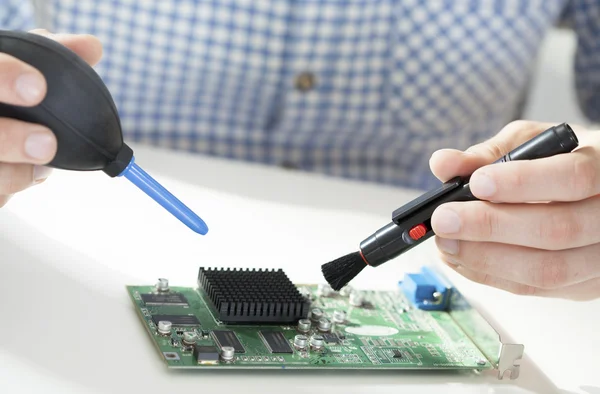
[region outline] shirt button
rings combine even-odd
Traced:
[[[284,161],[280,163],[280,166],[285,169],[290,170],[295,170],[299,169],[298,165],[290,161],[286,160],[284,160]]]
[[[295,88],[301,92],[305,92],[309,91],[315,87],[316,83],[316,79],[314,74],[309,72],[303,72],[296,77],[295,84]]]

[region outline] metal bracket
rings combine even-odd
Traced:
[[[520,360],[522,359],[524,352],[524,345],[518,344],[502,344],[502,345],[498,359],[498,363],[497,367],[498,371],[498,379],[502,380],[506,371],[510,371],[510,379],[513,380],[518,378],[520,371]]]

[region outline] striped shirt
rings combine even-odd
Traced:
[[[448,147],[461,149],[492,136],[504,125],[519,116],[538,50],[548,30],[558,23],[567,23],[578,35],[578,49],[574,63],[578,96],[583,112],[593,121],[600,120],[600,0],[211,0],[44,0],[40,15],[53,32],[94,34],[104,43],[104,57],[96,69],[110,89],[121,114],[126,141],[274,165],[283,165],[309,171],[367,181],[425,189],[437,184],[427,164],[432,151]],[[30,29],[36,25],[32,7],[26,0],[0,0],[0,27],[7,29]]]

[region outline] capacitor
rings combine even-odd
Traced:
[[[362,305],[364,301],[363,295],[359,292],[355,291],[351,293],[349,297],[349,303],[354,306],[362,306]]]
[[[318,285],[317,294],[320,296],[326,297],[330,295],[333,291],[333,290],[329,284],[320,284]]]
[[[231,361],[234,359],[235,351],[234,347],[229,346],[225,346],[221,348],[221,359],[224,361]]]
[[[318,330],[322,332],[329,332],[331,329],[331,323],[327,318],[323,318],[319,320],[318,325]]]
[[[196,341],[197,337],[196,333],[192,332],[185,332],[183,335],[183,343],[187,345],[194,345]]]
[[[163,278],[159,278],[156,287],[159,292],[168,292],[169,290],[169,283],[168,279]]]
[[[299,332],[301,332],[305,333],[310,331],[311,327],[311,321],[308,319],[301,319],[298,321],[298,325],[297,328]]]
[[[339,291],[340,296],[346,297],[350,295],[352,293],[353,289],[351,286],[348,285],[344,287]]]
[[[317,350],[321,349],[324,345],[324,337],[321,335],[313,335],[310,340],[310,345],[312,349]]]
[[[316,322],[320,320],[323,316],[323,311],[319,308],[314,308],[311,310],[310,319]]]
[[[163,335],[168,335],[171,333],[172,323],[169,321],[159,321],[158,324],[158,332]]]
[[[303,335],[299,334],[301,335],[296,335],[294,339],[294,346],[299,349],[303,349],[306,348],[308,340],[307,336]]]
[[[337,323],[342,323],[346,321],[346,312],[341,310],[335,310],[333,314],[333,321]]]

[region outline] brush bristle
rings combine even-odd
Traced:
[[[325,278],[334,291],[338,291],[342,288],[362,271],[366,266],[366,265],[359,252],[354,252],[339,258],[322,266],[322,272]]]

